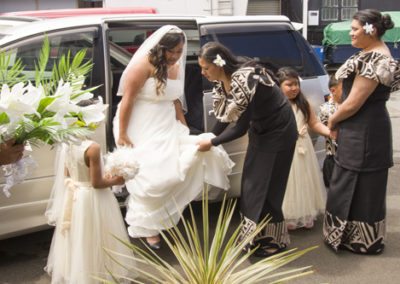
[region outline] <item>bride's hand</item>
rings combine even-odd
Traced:
[[[205,152],[205,151],[209,151],[211,149],[212,145],[211,140],[202,140],[197,143],[198,147],[198,151]]]
[[[134,145],[131,141],[128,136],[119,136],[117,143],[120,146],[134,147]]]

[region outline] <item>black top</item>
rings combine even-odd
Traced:
[[[226,129],[229,123],[217,122],[212,132],[218,136],[211,140],[214,146],[231,141],[245,135],[248,129],[249,137],[249,144],[265,152],[276,152],[285,150],[293,146],[297,138],[297,129],[294,115],[289,102],[277,85],[269,86],[258,84],[256,91],[244,112],[240,116],[236,123],[233,127]]]
[[[364,172],[385,169],[393,166],[392,140],[391,123],[389,114],[386,108],[386,102],[389,98],[391,90],[396,80],[393,76],[395,68],[392,73],[390,67],[397,68],[397,63],[392,59],[384,55],[374,52],[368,53],[358,53],[350,58],[337,72],[336,75],[339,79],[343,79],[343,89],[342,100],[345,101],[349,95],[356,75],[378,81],[379,84],[358,111],[352,116],[344,120],[338,124],[339,129],[337,141],[338,147],[335,158],[337,163],[341,166],[351,170]]]

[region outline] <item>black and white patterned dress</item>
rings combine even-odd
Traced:
[[[216,82],[214,90],[214,109],[218,122],[213,131],[218,136],[211,141],[214,146],[231,141],[242,136],[248,132],[249,140],[243,168],[241,188],[240,210],[242,214],[244,224],[241,234],[242,238],[254,231],[257,223],[267,216],[271,219],[260,235],[254,241],[253,245],[260,245],[260,249],[266,249],[270,247],[285,248],[290,241],[282,211],[282,205],[294,150],[297,138],[297,128],[293,112],[287,99],[281,92],[279,88],[263,68],[242,67],[231,75],[231,89],[229,93],[225,92],[221,82]],[[225,129],[230,122],[236,123],[233,127]]]
[[[398,62],[387,56],[376,52],[360,52],[350,57],[337,72],[336,77],[343,80],[343,90],[342,101],[346,100],[351,90],[355,77],[360,76],[377,81],[378,85],[356,114],[340,122],[337,141],[338,147],[335,158],[335,164],[329,189],[323,231],[325,242],[336,251],[340,249],[346,249],[357,253],[368,254],[376,254],[382,252],[384,247],[385,231],[385,205],[388,170],[393,164],[391,122],[386,106],[386,102],[389,98],[391,91],[399,89],[400,83],[400,73]]]

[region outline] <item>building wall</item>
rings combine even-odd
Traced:
[[[308,26],[308,36],[307,38],[310,43],[315,45],[319,45],[322,43],[323,35],[323,31],[326,25],[332,22],[327,22],[319,20],[319,26]],[[294,0],[283,0],[284,2],[288,2],[289,7],[286,11],[287,15],[284,10],[282,13],[288,16],[293,21],[297,21],[302,22],[301,6],[299,11],[298,3],[300,2],[300,6],[302,1]],[[379,0],[379,11],[400,11],[400,0]],[[377,0],[358,0],[358,7],[360,10],[363,9],[372,8],[377,9]],[[321,6],[322,0],[309,0],[308,5],[309,10],[320,10]],[[300,20],[293,19],[298,17]]]
[[[220,4],[218,0],[145,0],[147,1],[139,0],[103,0],[103,7],[108,7],[140,6],[146,6],[155,7],[160,14],[174,14],[197,15],[229,15],[227,14],[236,15],[246,15],[247,4],[248,0],[231,0],[233,9],[230,13],[228,9],[222,8],[227,6],[221,3],[228,1],[221,1]]]
[[[60,9],[67,8],[78,8],[78,0],[1,0],[0,7],[0,13],[5,12],[25,11],[34,10]]]
[[[380,1],[374,0],[359,0],[359,8],[361,9],[374,8],[376,9],[379,5],[379,10],[382,11],[399,11],[400,9],[400,1],[398,0],[378,0]]]

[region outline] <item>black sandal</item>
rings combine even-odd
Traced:
[[[265,258],[279,253],[285,250],[286,249],[286,245],[281,246],[277,244],[271,243],[264,244],[260,243],[259,247],[256,250],[253,255],[257,257],[261,257]]]

